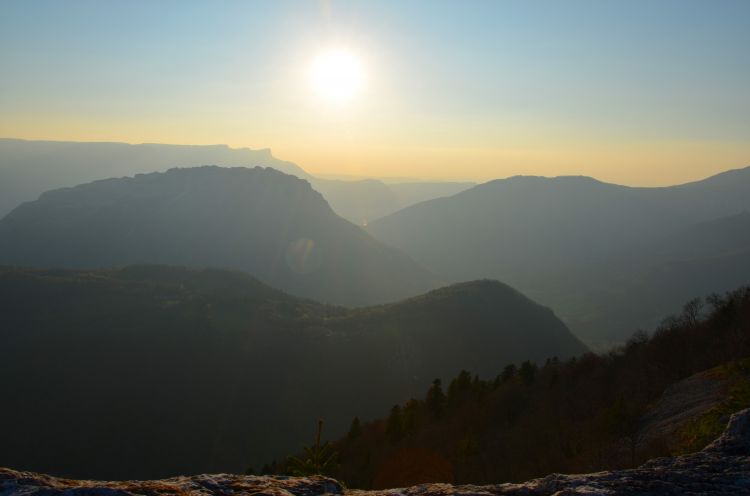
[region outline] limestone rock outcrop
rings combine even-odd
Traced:
[[[323,477],[295,477],[246,476],[222,474],[172,478],[162,480],[109,482],[72,480],[0,468],[0,496],[20,495],[29,496],[129,496],[133,495],[156,496],[223,496],[234,495],[315,496],[327,494],[349,496],[558,496],[577,495],[596,496],[713,495],[750,495],[750,409],[736,413],[732,416],[724,433],[702,451],[685,456],[654,459],[635,469],[607,471],[589,474],[570,475],[552,474],[546,477],[518,484],[501,484],[484,486],[439,484],[425,484],[404,488],[374,491],[348,490],[335,480]]]

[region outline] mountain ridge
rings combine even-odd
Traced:
[[[343,181],[314,177],[294,163],[274,157],[270,149],[233,148],[226,145],[180,145],[153,143],[134,144],[114,141],[86,142],[31,140],[0,138],[0,218],[22,202],[32,201],[45,191],[112,177],[130,176],[141,173],[160,172],[176,167],[195,167],[213,163],[225,167],[270,167],[312,182],[316,190],[321,190],[338,215],[356,224],[362,224],[427,198],[445,196],[469,186],[474,183],[422,182],[410,184],[387,184],[377,179]]]
[[[240,271],[154,266],[136,266],[117,269],[74,270],[0,267],[0,339],[5,357],[0,363],[0,386],[10,400],[0,411],[0,423],[15,429],[0,429],[0,465],[78,476],[105,478],[141,478],[210,471],[242,471],[248,466],[291,452],[308,439],[315,418],[325,418],[327,434],[343,435],[352,416],[375,417],[385,405],[407,400],[437,377],[449,377],[470,362],[475,369],[495,373],[501,363],[525,359],[542,360],[549,355],[571,356],[587,350],[552,313],[498,283],[485,298],[487,284],[467,285],[404,303],[349,309],[288,295]],[[481,313],[464,303],[471,300],[490,301]]]
[[[174,168],[162,173],[141,174],[131,177],[105,179],[81,185],[45,192],[36,201],[23,203],[0,221],[0,263],[49,267],[89,268],[147,263],[232,268],[244,270],[272,285],[293,293],[339,304],[362,305],[393,301],[422,292],[437,285],[437,279],[407,256],[377,241],[360,228],[337,216],[323,197],[306,181],[270,168],[229,168],[205,166],[194,168]]]
[[[665,250],[657,243],[694,226],[737,214],[750,208],[750,166],[683,185],[651,188],[619,186],[580,176],[549,178],[522,176],[488,182],[446,198],[433,199],[404,209],[368,224],[367,229],[376,238],[403,251],[447,281],[453,282],[487,276],[504,281],[558,312],[591,345],[603,349],[626,338],[633,329],[652,327],[657,324],[651,315],[633,315],[628,321],[620,321],[602,336],[599,330],[609,323],[600,299],[611,300],[637,294],[635,285],[655,268],[652,250]],[[718,285],[699,285],[689,288],[694,296],[731,289],[739,283],[734,280],[728,280]],[[666,302],[654,312],[660,316],[676,311],[672,301]],[[640,308],[639,302],[630,301],[628,307]],[[665,251],[676,253],[678,246],[671,246]],[[616,296],[610,293],[618,287],[624,288]]]

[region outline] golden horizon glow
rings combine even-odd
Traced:
[[[347,178],[405,178],[428,181],[466,181],[481,182],[518,175],[560,176],[565,175],[583,175],[614,184],[650,187],[668,186],[699,180],[729,170],[750,166],[750,146],[743,142],[716,143],[677,141],[666,143],[632,142],[622,143],[610,139],[595,144],[581,139],[544,146],[527,143],[504,147],[476,146],[441,146],[434,144],[411,146],[405,143],[373,145],[356,140],[350,142],[340,141],[277,139],[271,135],[260,136],[251,139],[239,132],[191,133],[189,129],[176,129],[172,132],[154,129],[141,129],[128,134],[85,126],[62,133],[38,128],[19,133],[5,127],[0,118],[0,137],[33,140],[94,142],[156,143],[185,145],[225,144],[233,148],[270,149],[275,157],[293,162],[312,175]],[[471,161],[471,168],[459,167]]]
[[[750,2],[731,2],[720,9],[707,0],[685,9],[671,4],[653,7],[650,2],[596,2],[596,6],[549,2],[542,9],[523,2],[480,2],[468,7],[461,2],[265,2],[233,2],[220,10],[203,1],[177,9],[168,2],[131,2],[114,7],[108,2],[69,2],[7,2],[0,7],[0,67],[0,137],[51,140],[181,144],[226,144],[234,148],[271,149],[276,157],[295,162],[311,174],[356,177],[483,181],[515,175],[584,175],[621,185],[646,186],[677,184],[750,165],[750,68],[745,47],[750,45]]]

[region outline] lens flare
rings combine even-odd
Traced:
[[[300,238],[290,243],[287,248],[285,259],[288,267],[294,272],[298,274],[308,274],[317,270],[321,264],[321,255],[320,250],[312,239],[304,238]]]

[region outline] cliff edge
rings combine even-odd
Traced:
[[[692,495],[715,494],[750,495],[750,408],[733,414],[722,435],[700,452],[680,457],[654,459],[635,469],[608,471],[589,474],[571,475],[552,474],[546,477],[518,484],[501,484],[484,486],[437,484],[424,484],[405,488],[374,491],[348,490],[335,480],[323,477],[298,478],[273,476],[203,475],[148,481],[122,481],[110,482],[73,480],[0,468],[0,495],[49,496],[57,495],[74,496],[128,496],[133,495],[156,496],[184,495],[195,496],[234,495],[315,496],[326,494],[353,496],[501,496],[629,495]]]

